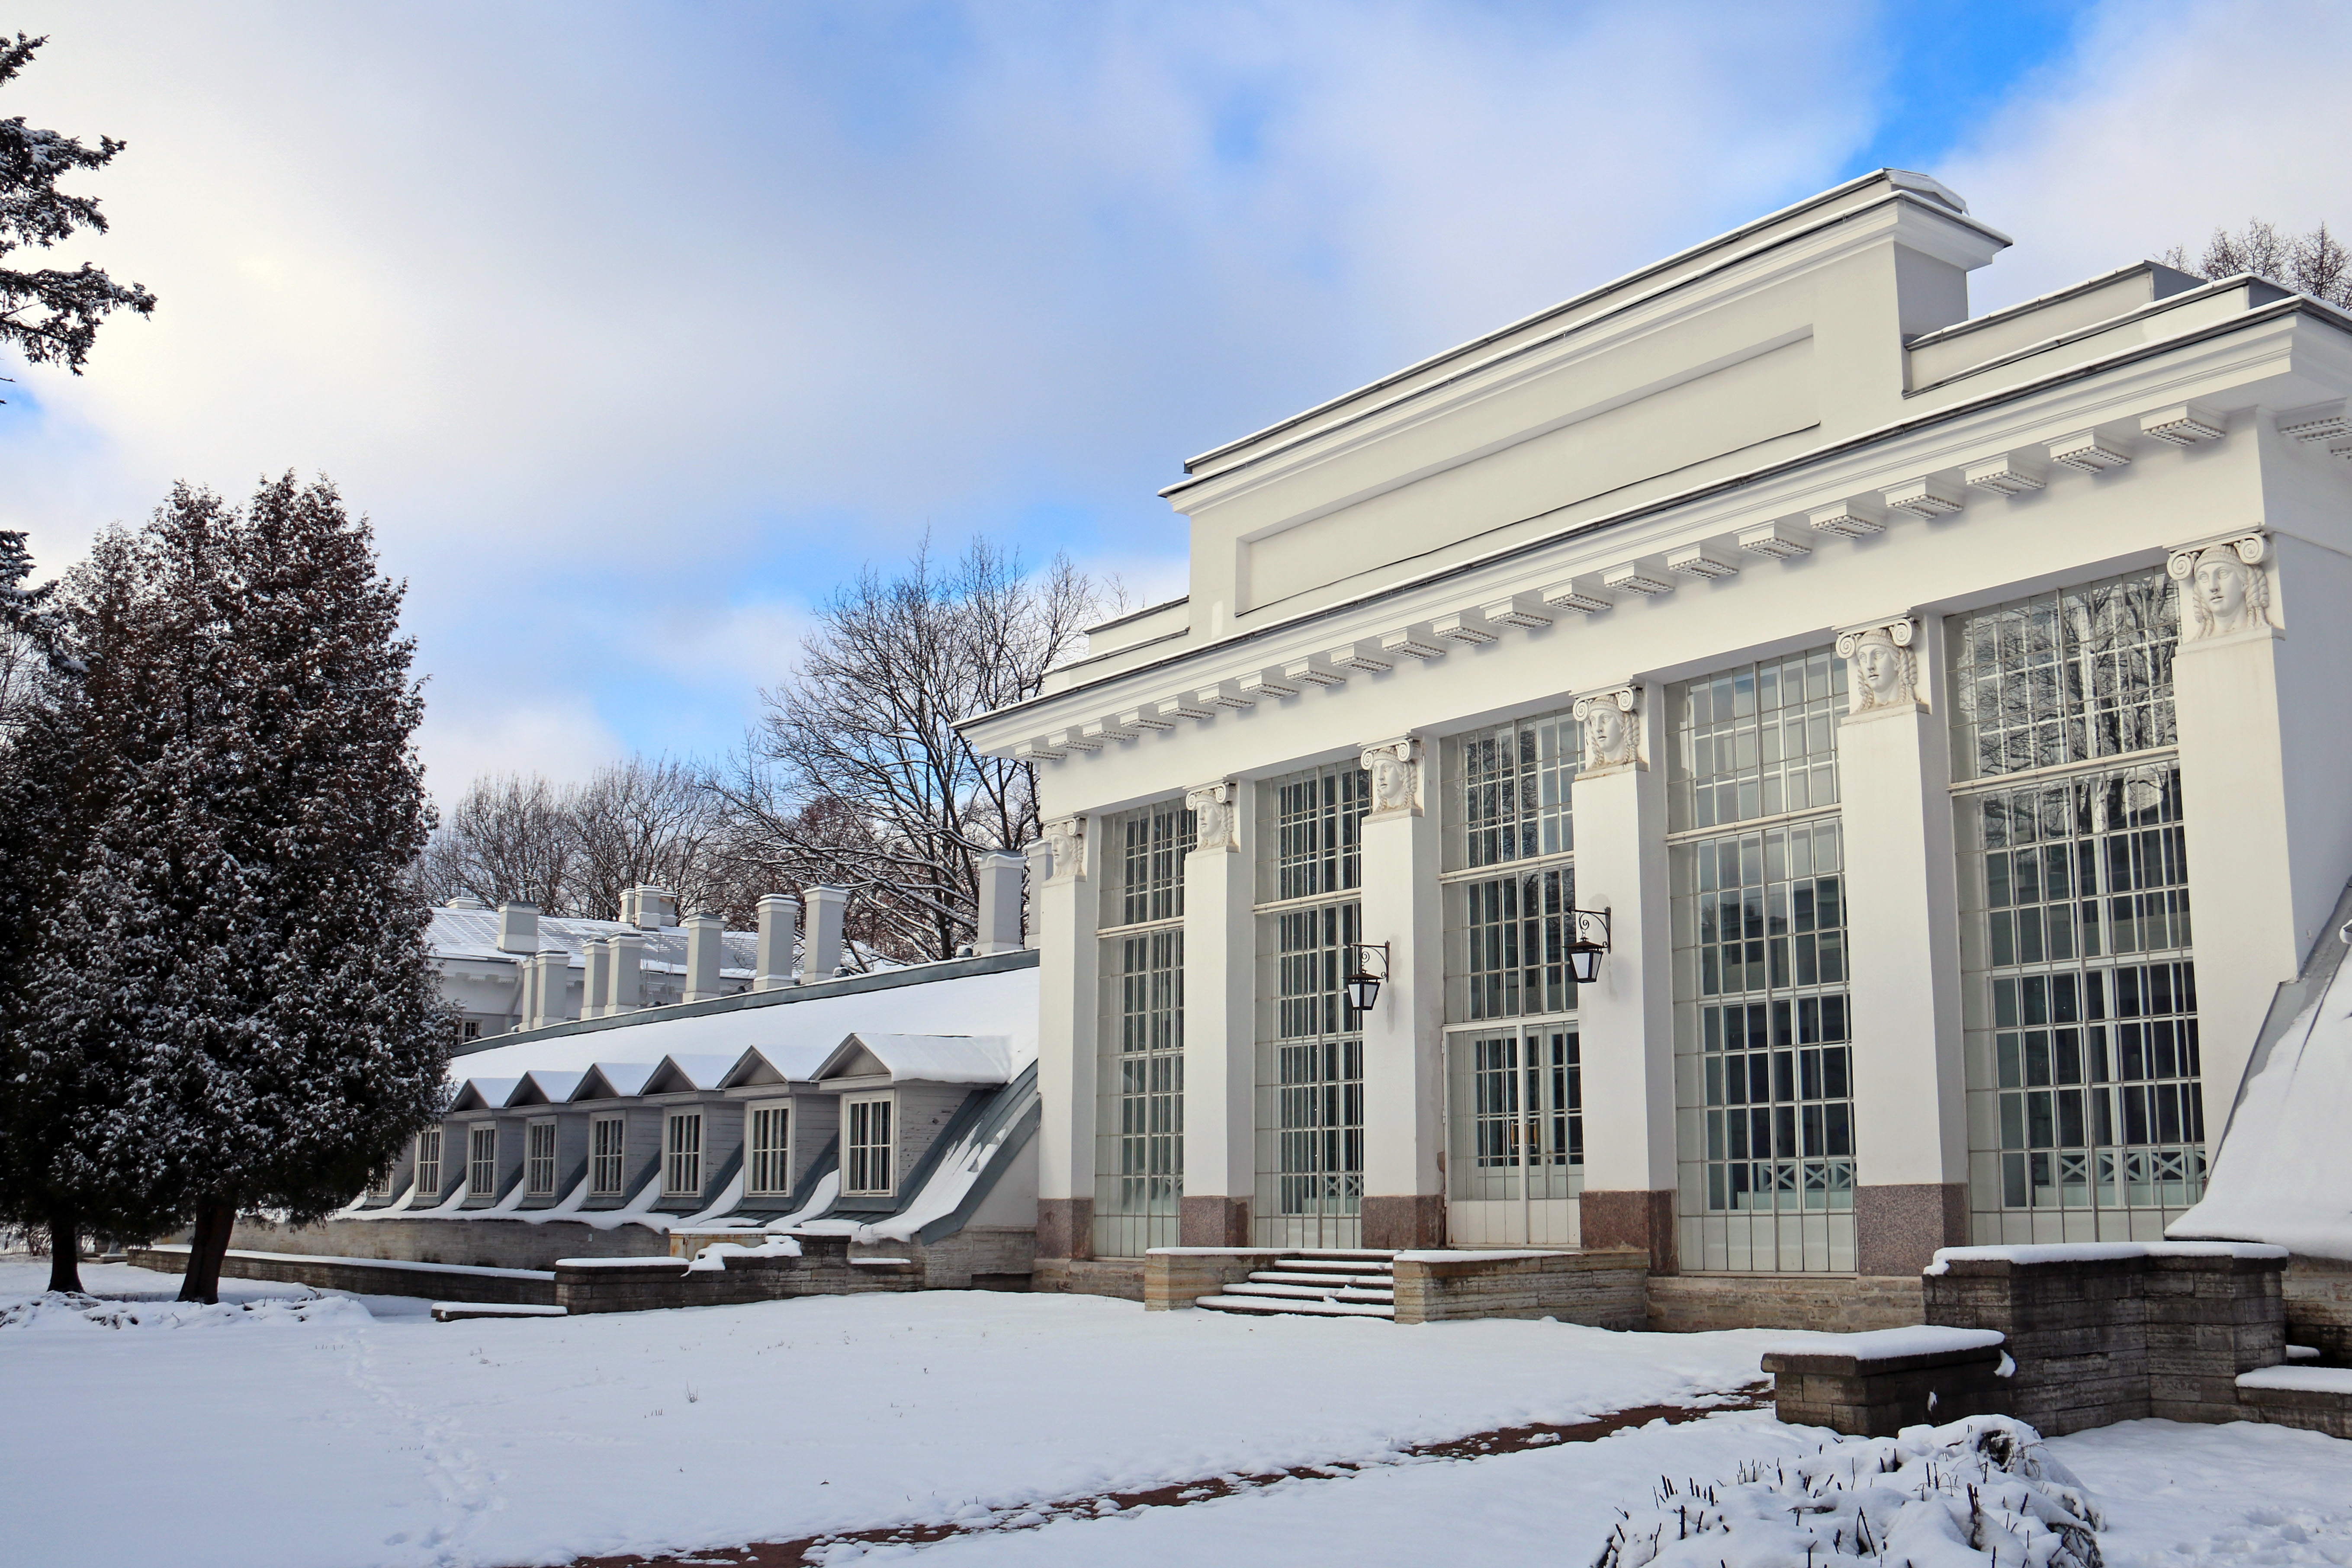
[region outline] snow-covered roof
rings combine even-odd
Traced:
[[[585,1074],[580,1072],[534,1070],[525,1074],[506,1103],[509,1105],[540,1104],[560,1104],[569,1100]]]
[[[571,1096],[572,1100],[633,1097],[642,1092],[644,1086],[656,1069],[656,1063],[600,1062],[592,1064],[583,1075],[581,1081]]]
[[[521,1081],[520,1078],[468,1076],[449,1105],[450,1112],[502,1109]]]
[[[793,1047],[751,1047],[744,1051],[722,1079],[719,1088],[732,1088],[761,1084],[775,1084],[812,1080],[829,1050],[812,1043]]]
[[[703,1052],[666,1056],[640,1091],[648,1094],[692,1090],[706,1090],[719,1088],[723,1079],[740,1058]]]
[[[982,1085],[1003,1084],[1014,1072],[1008,1039],[1001,1036],[884,1033],[862,1029],[851,1032],[826,1058],[814,1075],[818,1080],[887,1075],[893,1080]]]
[[[624,934],[641,936],[647,942],[640,963],[657,970],[674,968],[683,973],[687,955],[687,934],[684,927],[645,928],[621,921],[541,916],[538,921],[538,949],[563,951],[572,968],[584,967],[584,944],[592,940]],[[498,944],[499,916],[495,910],[480,910],[436,907],[427,933],[427,947],[435,958],[507,962],[530,956],[502,951]],[[722,934],[722,971],[747,978],[756,971],[757,932],[728,931]]]
[[[607,1060],[643,1063],[646,1075],[666,1057],[725,1056],[731,1068],[756,1048],[786,1077],[803,1082],[853,1033],[873,1037],[939,1035],[998,1037],[1003,1056],[992,1078],[944,1079],[940,1081],[1001,1082],[1036,1058],[1039,982],[1033,952],[1003,957],[910,967],[889,973],[668,1007],[533,1031],[456,1057],[452,1073],[463,1077],[515,1077],[532,1070],[583,1071]],[[615,1086],[605,1093],[638,1092]]]

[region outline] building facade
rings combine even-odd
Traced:
[[[2252,278],[2206,282],[2148,262],[1971,319],[1967,279],[2011,243],[1932,180],[1882,170],[1194,459],[1166,494],[1192,527],[1191,594],[1108,624],[1036,700],[967,726],[985,750],[1036,759],[1052,865],[1032,904],[1042,953],[1039,1267],[1083,1287],[1160,1247],[1638,1247],[1657,1273],[1857,1279],[1913,1274],[1947,1244],[2150,1238],[2197,1202],[2273,987],[2295,975],[2352,872],[2352,813],[2343,805],[2352,659],[2352,320]]]

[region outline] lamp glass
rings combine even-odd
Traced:
[[[1380,978],[1366,973],[1359,973],[1346,977],[1345,985],[1351,1006],[1359,1012],[1370,1012],[1377,998],[1381,983]]]
[[[1568,945],[1567,956],[1571,973],[1577,984],[1592,984],[1597,978],[1600,962],[1604,950],[1600,944],[1580,940]]]

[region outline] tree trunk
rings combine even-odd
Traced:
[[[221,1268],[236,1215],[234,1203],[209,1201],[198,1205],[192,1234],[189,1259],[178,1300],[216,1305]]]
[[[48,1289],[53,1292],[82,1293],[83,1289],[79,1271],[79,1238],[78,1222],[72,1215],[53,1215],[48,1220],[51,1264]]]

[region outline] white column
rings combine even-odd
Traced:
[[[977,857],[977,913],[974,951],[980,956],[1020,951],[1022,944],[1022,917],[1025,860],[1022,855],[1007,851],[995,851]]]
[[[796,985],[794,953],[800,912],[800,901],[788,894],[764,895],[757,903],[758,934],[754,991],[766,991]]]
[[[607,938],[610,968],[607,1016],[635,1012],[642,1006],[641,960],[648,942],[643,935],[625,933]]]
[[[582,1018],[601,1018],[607,1014],[610,996],[610,958],[606,939],[593,937],[583,943],[585,968],[583,978]]]
[[[724,994],[722,977],[724,921],[717,915],[703,913],[688,917],[683,922],[687,932],[687,973],[684,1000],[689,1002],[715,999]]]
[[[1855,1195],[1856,1264],[1864,1275],[1913,1275],[1931,1261],[1935,1248],[1968,1241],[1966,1106],[1949,742],[1942,705],[1943,635],[1939,619],[1881,621],[1841,632],[1837,650],[1848,662],[1848,707],[1838,738],[1858,1191]]]
[[[535,990],[536,1016],[531,1026],[537,1027],[567,1021],[572,1017],[569,1004],[569,956],[558,947],[541,950],[532,960],[536,979]]]
[[[1360,940],[1373,947],[1387,943],[1388,976],[1371,1010],[1363,1016],[1364,1177],[1362,1245],[1372,1247],[1434,1247],[1446,1244],[1442,1152],[1444,1147],[1442,1063],[1443,963],[1438,884],[1440,821],[1425,810],[1429,770],[1414,739],[1402,738],[1365,748],[1361,763],[1372,774],[1372,807],[1361,828]]]
[[[848,889],[820,884],[806,890],[808,916],[806,935],[803,941],[801,975],[803,985],[835,979],[841,963],[844,924]]]
[[[1041,1260],[1091,1258],[1097,1101],[1097,1032],[1099,1006],[1095,883],[1086,876],[1086,818],[1074,816],[1047,823],[1046,834],[1052,855],[1052,873],[1033,894],[1032,915],[1040,935],[1039,1089],[1045,1113],[1037,1135],[1039,1197],[1037,1251]]]
[[[1662,723],[1663,688],[1638,682],[1578,700],[1587,762],[1572,785],[1577,907],[1611,912],[1611,945],[1593,984],[1580,987],[1578,1004],[1585,1138],[1585,1188],[1580,1205],[1580,1241],[1586,1247],[1633,1247],[1650,1252],[1654,1272],[1677,1271],[1675,1103],[1670,910],[1665,840],[1664,735],[1649,736]]]
[[[1234,1247],[1249,1245],[1255,1180],[1256,962],[1254,904],[1256,824],[1250,784],[1222,782],[1187,792],[1186,805],[1195,812],[1199,837],[1185,863],[1184,968],[1184,1168],[1181,1240],[1187,1246]]]

